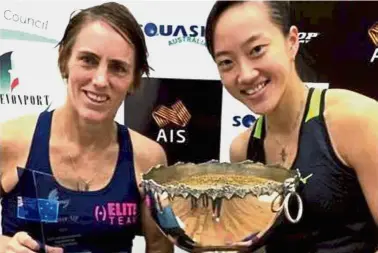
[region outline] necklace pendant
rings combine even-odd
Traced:
[[[84,183],[84,191],[89,191],[90,185],[88,183]]]
[[[285,148],[283,148],[280,154],[281,155],[281,159],[283,163],[285,162],[287,158],[287,154]]]
[[[77,182],[77,191],[89,191],[90,185],[88,183],[84,182]]]
[[[83,191],[81,189],[80,182],[77,182],[76,185],[77,191]]]

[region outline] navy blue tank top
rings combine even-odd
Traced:
[[[2,199],[2,229],[4,235],[12,236],[19,231],[26,231],[43,245],[59,246],[64,248],[64,252],[131,252],[133,238],[140,230],[140,203],[141,199],[135,176],[132,147],[128,129],[121,125],[117,124],[119,149],[118,160],[114,173],[109,184],[101,190],[85,192],[74,191],[61,186],[53,177],[49,157],[49,144],[52,116],[53,112],[46,111],[40,114],[35,130],[27,163],[25,168],[18,168],[19,181],[15,188]]]
[[[344,166],[336,155],[332,147],[323,115],[326,90],[310,88],[308,96],[305,111],[300,130],[299,136],[298,151],[291,169],[299,169],[302,177],[310,176],[305,184],[301,184],[298,189],[303,201],[303,216],[299,223],[293,224],[281,216],[272,229],[267,239],[266,253],[286,252],[349,253],[373,253],[378,241],[376,225],[364,197],[363,193],[353,169]],[[247,159],[259,162],[266,163],[264,149],[265,127],[264,117],[260,117],[254,126],[248,145]],[[292,202],[289,208],[295,218],[298,207]]]

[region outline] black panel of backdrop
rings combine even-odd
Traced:
[[[135,94],[131,95],[126,99],[125,106],[125,123],[131,128],[160,143],[166,151],[168,158],[168,163],[172,164],[179,161],[200,163],[213,159],[219,160],[220,138],[220,133],[222,98],[222,86],[219,81],[201,80],[171,79],[165,79],[152,78],[148,79],[143,79],[142,87]]]
[[[298,58],[306,68],[311,70],[312,76],[307,81],[314,81],[318,80],[325,81],[330,83],[330,88],[343,88],[355,91],[378,100],[378,83],[377,79],[378,67],[378,59],[371,61],[375,51],[378,46],[374,44],[368,33],[368,29],[378,24],[378,1],[335,1],[331,2],[315,1],[309,2],[292,2],[294,23],[298,25],[300,31],[307,32],[320,32],[320,36],[313,39],[308,43],[302,45],[301,50],[302,56]]]

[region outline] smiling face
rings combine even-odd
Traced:
[[[220,15],[214,29],[214,42],[213,44],[214,56],[221,78],[223,84],[231,95],[246,105],[249,109],[258,114],[266,114],[274,110],[277,106],[288,85],[291,81],[296,73],[294,61],[298,46],[298,30],[294,27],[290,28],[289,34],[285,36],[277,25],[271,21],[269,6],[261,1],[252,1],[231,6]]]
[[[107,120],[113,120],[131,85],[134,80],[135,66],[135,58],[134,47],[122,36],[108,24],[102,21],[92,21],[83,26],[77,36],[67,63],[68,103],[80,117],[87,121],[94,123],[98,123]]]

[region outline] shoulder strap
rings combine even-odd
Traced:
[[[128,187],[128,191],[130,194],[133,190],[138,199],[138,210],[141,210],[143,201],[142,196],[139,195],[139,190],[137,182],[134,164],[133,149],[132,142],[129,130],[127,127],[116,122],[118,131],[119,155],[116,170],[116,181],[115,179],[116,184]],[[143,235],[142,221],[139,215],[138,217],[135,229],[135,234],[141,236]]]
[[[264,143],[265,128],[264,117],[260,116],[257,120],[251,133],[248,144],[247,151],[247,159],[257,162],[265,163]]]
[[[256,122],[256,124],[253,131],[254,132],[253,134],[253,138],[260,139],[261,139],[262,135],[262,131],[264,118],[263,117],[259,117]]]
[[[34,132],[30,149],[28,159],[26,164],[26,168],[50,174],[52,173],[51,171],[49,157],[49,143],[51,128],[51,124],[53,111],[49,111],[45,110],[39,116]]]
[[[324,110],[324,100],[325,89],[321,89],[315,88],[317,89],[313,89],[313,91],[311,95],[309,107],[307,113],[305,120],[305,123],[312,119],[313,118],[315,118],[321,115],[322,114],[322,110]]]

